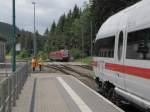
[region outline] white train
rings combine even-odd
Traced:
[[[150,109],[150,0],[143,0],[132,6],[124,10],[123,10],[111,17],[103,24],[98,33],[95,42],[95,47],[96,55],[93,60],[94,71],[96,76],[96,79],[103,90],[104,91],[109,94],[109,93],[113,93],[113,90],[118,94],[123,97],[127,100],[147,110],[148,112]]]

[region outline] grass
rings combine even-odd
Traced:
[[[10,60],[11,59],[11,55],[7,55],[4,57],[8,60]]]
[[[18,55],[16,55],[16,59],[19,60],[26,59],[30,59],[30,57],[28,58],[22,58]],[[11,55],[6,55],[5,58],[7,60],[11,60]]]
[[[75,62],[82,62],[86,64],[90,65],[92,61],[92,57],[86,57],[82,59],[76,59]]]

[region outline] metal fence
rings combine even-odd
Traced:
[[[16,105],[16,101],[19,97],[19,93],[20,94],[26,80],[29,74],[29,66],[28,62],[27,62],[23,64],[18,68],[17,69],[15,73],[10,73],[7,77],[3,78],[0,82],[0,112],[11,112],[12,108],[12,106],[15,106]]]

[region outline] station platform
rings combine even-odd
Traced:
[[[12,112],[123,112],[123,110],[122,110],[97,93],[93,90],[88,87],[80,81],[72,76],[67,76],[60,73],[39,73],[35,74],[31,74],[31,77],[29,77],[23,89],[15,107],[14,106]]]

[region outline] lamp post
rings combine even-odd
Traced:
[[[91,58],[93,55],[93,24],[91,20]]]
[[[32,3],[34,7],[34,34],[33,43],[33,47],[34,51],[33,49],[34,54],[33,52],[34,56],[35,57],[37,53],[37,47],[36,36],[36,32],[35,19],[35,8],[36,2],[32,2]]]
[[[83,64],[84,52],[84,34],[83,25],[81,29],[82,31],[81,30],[82,34],[82,57],[81,61]]]
[[[15,5],[15,0],[13,0],[13,4],[12,2],[13,6],[12,9],[13,7],[13,15],[12,13],[13,17],[12,16],[13,20],[12,18],[13,25],[13,29],[12,36],[12,71],[15,72],[16,70],[16,18]]]

